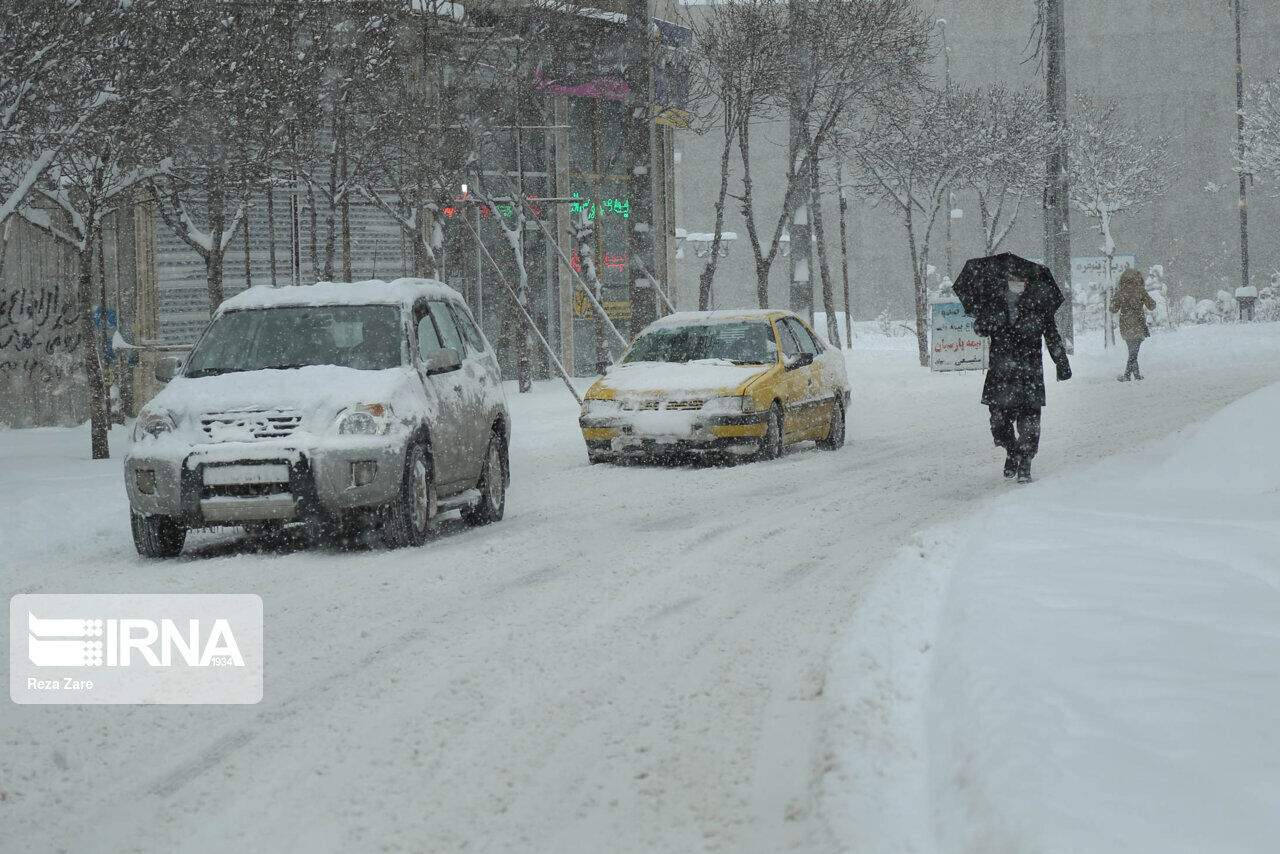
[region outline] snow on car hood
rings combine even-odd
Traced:
[[[415,399],[403,393],[408,370],[400,367],[383,370],[362,370],[330,365],[318,365],[292,369],[277,369],[235,372],[203,377],[176,377],[146,406],[149,411],[168,411],[178,419],[180,431],[189,428],[204,414],[243,411],[292,411],[301,416],[301,428],[314,433],[324,433],[340,410],[358,404],[390,403],[399,419],[411,414],[400,410]]]
[[[686,363],[638,362],[619,364],[610,368],[601,382],[602,387],[610,389],[621,395],[670,395],[674,393],[709,396],[731,392],[768,370],[768,365],[739,365],[723,360],[700,360]]]

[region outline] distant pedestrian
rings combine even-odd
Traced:
[[[1128,348],[1128,359],[1124,373],[1117,377],[1117,381],[1126,382],[1132,379],[1143,380],[1138,363],[1138,355],[1141,344],[1150,334],[1144,310],[1156,309],[1156,302],[1147,291],[1142,274],[1135,269],[1126,269],[1119,278],[1119,287],[1110,299],[1110,312],[1119,314],[1119,331]]]

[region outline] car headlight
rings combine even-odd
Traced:
[[[344,409],[336,418],[337,432],[343,435],[384,435],[390,431],[393,420],[393,413],[390,406],[382,404],[362,404]]]
[[[753,407],[752,398],[748,396],[726,396],[711,398],[704,403],[701,410],[704,414],[739,414],[746,411],[750,411]]]
[[[610,399],[588,399],[584,401],[581,411],[583,415],[604,415],[617,413],[621,411],[621,404],[618,400]]]
[[[170,413],[163,411],[152,411],[144,409],[138,416],[135,422],[133,434],[133,441],[137,442],[146,437],[155,439],[174,430],[176,426],[176,421]]]

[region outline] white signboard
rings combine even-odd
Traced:
[[[1106,286],[1114,285],[1121,273],[1126,269],[1136,269],[1138,265],[1138,255],[1114,255],[1111,259],[1111,267],[1108,272],[1106,256],[1076,256],[1071,258],[1071,278],[1073,287],[1081,287],[1091,282]]]
[[[988,349],[986,340],[975,333],[973,327],[973,319],[965,314],[961,302],[931,302],[931,347],[930,366],[933,371],[979,370],[987,368]]]

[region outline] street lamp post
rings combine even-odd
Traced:
[[[1244,131],[1244,95],[1242,49],[1242,0],[1233,0],[1234,25],[1235,29],[1237,116],[1238,160],[1243,161],[1245,152]],[[1242,275],[1241,288],[1248,288],[1250,284],[1249,265],[1247,197],[1246,174],[1244,170],[1239,170],[1239,208]]]
[[[948,187],[946,193],[947,207],[945,240],[946,256],[946,274],[949,281],[953,279],[953,268],[952,211],[954,207],[954,195]],[[947,41],[947,21],[939,18],[936,23],[941,31],[944,57],[944,91],[949,93],[950,83],[950,51]]]

